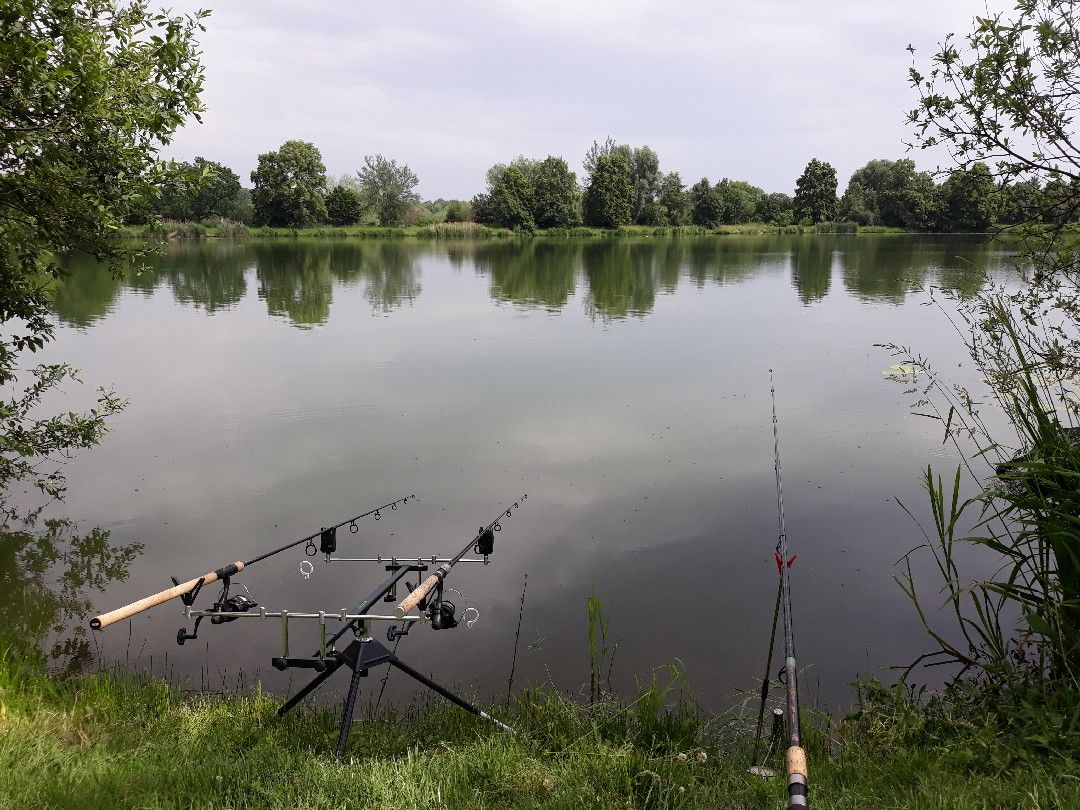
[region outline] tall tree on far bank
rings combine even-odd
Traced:
[[[664,220],[661,224],[672,226],[679,226],[688,224],[690,220],[690,200],[684,184],[678,172],[672,172],[665,175],[661,180],[658,201]]]
[[[692,186],[689,192],[691,222],[699,227],[714,228],[720,224],[722,209],[722,202],[716,187],[710,184],[707,178],[703,178]]]
[[[615,150],[598,158],[587,189],[584,196],[584,212],[586,224],[606,228],[616,228],[631,222],[634,192],[629,161],[624,152]]]
[[[144,2],[39,2],[35,0],[8,0],[0,9],[0,391],[0,490],[18,481],[57,498],[65,488],[58,458],[97,443],[106,431],[106,420],[122,406],[114,394],[101,390],[94,410],[46,416],[39,411],[43,400],[76,376],[71,366],[57,362],[31,367],[22,353],[37,351],[53,338],[53,322],[49,314],[50,283],[61,275],[59,259],[75,249],[93,255],[117,273],[130,264],[142,248],[114,237],[132,201],[150,196],[154,188],[167,180],[169,169],[158,162],[158,152],[187,117],[199,118],[203,73],[196,42],[206,11],[184,16],[150,12]]]
[[[195,222],[215,217],[239,221],[244,217],[243,192],[239,176],[226,165],[197,156],[191,163],[182,162],[175,165],[181,180],[163,187],[155,207],[158,215],[166,219]]]
[[[536,225],[542,228],[569,228],[581,223],[581,200],[575,173],[571,171],[566,161],[562,157],[549,156],[536,165],[533,177],[533,214]]]
[[[828,163],[814,159],[810,160],[801,176],[797,179],[794,198],[794,210],[796,220],[814,223],[831,220],[835,215],[837,203],[836,193],[838,184],[835,168]]]
[[[662,216],[658,204],[662,175],[659,169],[659,158],[656,152],[647,145],[631,150],[630,161],[631,177],[634,193],[631,216],[634,223],[644,225],[660,225]]]
[[[389,160],[380,155],[366,156],[364,167],[357,172],[361,196],[366,207],[374,213],[379,225],[401,225],[410,207],[420,201],[419,195],[414,191],[419,181],[415,173],[405,164],[399,166],[395,160]]]
[[[363,215],[363,205],[360,193],[350,185],[338,183],[326,196],[327,220],[328,224],[335,226],[349,226],[359,223]]]
[[[953,171],[941,186],[941,192],[944,204],[945,223],[949,230],[964,232],[985,232],[989,230],[996,218],[998,198],[998,190],[988,166],[984,163],[978,162],[965,169],[959,168]]]
[[[320,151],[312,143],[298,140],[288,140],[277,150],[259,155],[257,168],[250,173],[254,186],[252,197],[255,224],[277,227],[305,227],[322,223],[326,221],[326,170]]]

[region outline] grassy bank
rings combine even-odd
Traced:
[[[783,806],[784,779],[763,780],[747,774],[747,725],[743,719],[706,717],[690,709],[661,709],[666,692],[662,687],[644,690],[635,701],[584,706],[563,696],[537,691],[522,691],[508,708],[491,710],[519,729],[512,737],[440,701],[356,723],[345,762],[330,755],[336,734],[337,712],[304,709],[280,720],[274,715],[279,700],[259,693],[246,696],[190,695],[153,680],[102,675],[58,680],[8,657],[0,665],[0,801],[3,807],[89,808],[440,807],[570,807],[775,808]],[[1018,754],[991,719],[937,705],[916,707],[891,692],[872,689],[859,716],[829,730],[806,731],[814,808],[971,808],[1002,807],[1059,808],[1080,806],[1080,782],[1074,757]]]
[[[473,223],[445,223],[407,227],[387,227],[363,225],[345,227],[319,226],[300,228],[251,227],[236,223],[207,221],[202,223],[178,222],[165,222],[152,226],[128,227],[123,230],[124,237],[162,240],[232,238],[438,239],[498,240],[528,238],[640,238],[721,235],[752,235],[822,233],[869,234],[904,233],[898,229],[875,226],[858,227],[850,223],[823,223],[812,226],[775,226],[762,223],[752,223],[705,228],[693,226],[669,227],[628,226],[613,229],[582,227],[521,232]]]

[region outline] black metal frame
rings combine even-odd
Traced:
[[[344,756],[359,694],[360,679],[367,676],[371,668],[385,664],[392,666],[463,709],[481,718],[491,720],[504,729],[512,730],[458,695],[408,665],[382,644],[367,635],[366,622],[354,618],[326,641],[328,647],[325,657],[318,652],[309,657],[275,657],[271,664],[280,671],[292,668],[313,669],[319,673],[277,711],[277,716],[283,716],[318,688],[343,666],[352,670],[349,688],[344,704],[336,749],[337,756]],[[398,582],[411,571],[421,573],[427,570],[427,565],[403,564],[385,566],[391,575],[372,592],[356,609],[356,613],[363,614],[379,601],[395,593]],[[444,615],[441,581],[433,597],[420,601],[419,610],[431,613],[433,627],[440,629],[433,617]],[[341,651],[333,650],[333,645],[350,629],[356,637]],[[387,629],[387,638],[393,640],[407,633],[411,624],[400,630],[394,625]],[[454,622],[443,627],[456,626]]]

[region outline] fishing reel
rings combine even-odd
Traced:
[[[220,614],[245,613],[257,607],[258,603],[247,594],[228,595],[231,582],[229,577],[225,577],[222,581],[222,589],[217,600],[207,612],[210,616],[211,624],[218,625],[234,621],[239,617],[233,615],[213,615]],[[183,646],[187,640],[196,640],[200,623],[205,616],[200,614],[196,619],[192,632],[188,633],[185,627],[178,629],[176,638],[178,645]],[[183,599],[184,603],[190,607],[202,583],[200,583],[194,590]]]
[[[457,614],[457,607],[454,602],[443,597],[444,589],[440,583],[435,596],[427,606],[427,614],[432,628],[436,630],[455,628],[463,621],[470,630],[479,618],[479,611],[474,607],[466,607],[459,618]],[[453,588],[446,588],[445,591],[452,591],[464,598],[462,593]],[[471,618],[467,618],[471,612],[473,614]]]

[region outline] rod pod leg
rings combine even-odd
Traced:
[[[349,690],[347,694],[343,711],[336,751],[336,755],[340,758],[344,756],[348,739],[353,721],[356,699],[359,693],[360,678],[366,674],[366,670],[356,665],[352,671]]]
[[[438,694],[466,711],[491,722],[504,731],[516,733],[513,728],[504,723],[485,712],[403,662],[395,656],[391,656],[388,660],[390,664],[403,672]]]

